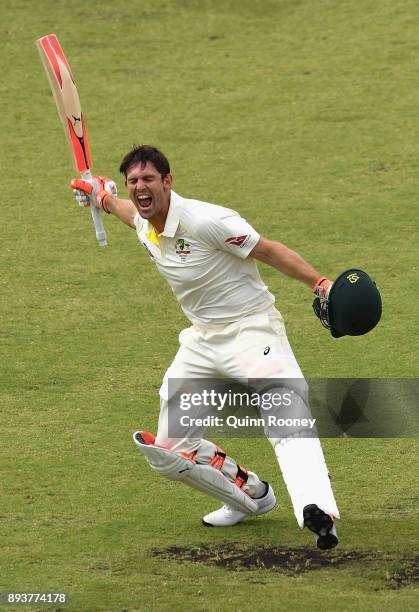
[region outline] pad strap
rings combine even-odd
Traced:
[[[242,487],[247,483],[248,477],[248,471],[244,468],[241,466],[237,464],[237,475],[235,480],[235,484],[240,488],[244,488]]]
[[[221,448],[217,447],[215,454],[213,458],[208,464],[216,469],[221,470],[223,467],[226,458],[226,454]]]

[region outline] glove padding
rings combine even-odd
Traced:
[[[333,282],[328,279],[324,277],[320,277],[317,281],[313,288],[313,292],[316,296],[313,302],[312,306],[314,312],[321,322],[324,327],[328,328],[328,300],[329,294],[333,284]]]
[[[93,175],[92,180],[80,179],[73,179],[70,184],[80,207],[90,206],[90,195],[93,194],[98,208],[102,208],[107,212],[104,203],[108,195],[117,195],[117,188],[115,182],[111,179],[107,177],[97,175]]]
[[[313,288],[313,292],[318,298],[323,299],[328,298],[333,283],[334,282],[324,277],[320,277],[317,281]]]

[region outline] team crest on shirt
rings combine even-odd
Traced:
[[[185,239],[181,238],[178,238],[175,244],[175,251],[176,253],[179,257],[181,261],[186,261],[187,257],[191,252],[191,248],[190,250],[191,245]]]

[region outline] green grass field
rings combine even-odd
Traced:
[[[2,187],[1,306],[0,591],[64,591],[70,594],[70,606],[48,608],[73,611],[290,610],[355,611],[412,610],[418,605],[414,581],[415,536],[418,521],[414,480],[418,468],[416,439],[326,439],[324,447],[341,511],[340,548],[325,554],[316,570],[312,537],[297,528],[269,443],[261,439],[215,440],[241,462],[273,482],[280,502],[274,512],[231,529],[206,530],[199,518],[218,503],[151,472],[130,439],[135,429],[156,429],[160,380],[177,349],[179,331],[188,324],[167,287],[130,231],[114,218],[105,217],[110,247],[97,248],[89,212],[78,208],[68,187],[73,171],[64,136],[34,42],[51,31],[58,35],[76,76],[96,171],[115,178],[121,194],[125,190],[117,170],[121,158],[134,142],[159,145],[171,160],[175,190],[185,196],[215,202],[236,209],[264,235],[293,247],[330,278],[352,265],[367,269],[376,280],[383,295],[383,318],[377,329],[364,337],[333,340],[313,316],[307,288],[262,265],[262,275],[276,295],[295,353],[307,377],[415,377],[417,373],[417,219],[419,147],[419,5],[413,0],[276,0],[173,0],[96,2],[7,0],[0,5],[2,111],[0,116]],[[244,563],[264,547],[291,551],[297,561],[288,568]]]

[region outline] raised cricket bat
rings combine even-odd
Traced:
[[[66,136],[71,149],[76,169],[84,179],[91,179],[91,159],[84,122],[84,119],[74,78],[68,62],[57,38],[53,33],[40,38],[36,42],[55,100],[59,116],[63,125]],[[90,208],[95,228],[97,241],[101,247],[107,245],[106,235],[99,210],[96,207],[92,196]]]

